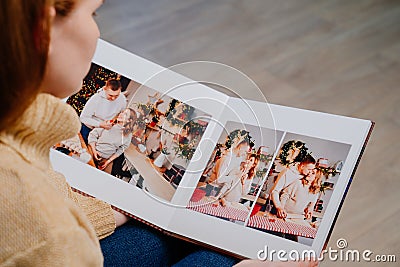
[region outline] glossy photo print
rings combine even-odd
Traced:
[[[90,71],[83,82],[82,89],[76,94],[70,97],[67,101],[76,111],[80,117],[82,128],[78,135],[57,145],[56,149],[148,192],[156,197],[167,201],[171,200],[194,154],[209,121],[209,115],[185,103],[142,85],[119,74],[93,63]]]
[[[215,147],[211,157],[207,165],[193,194],[188,208],[203,213],[239,224],[243,224],[250,213],[251,207],[263,185],[263,182],[271,165],[273,156],[277,146],[277,142],[282,138],[282,132],[277,131],[270,129],[234,122],[228,122]]]
[[[248,221],[246,226],[298,242],[310,245],[315,237],[320,223],[323,217],[341,172],[343,166],[351,146],[346,144],[289,133],[286,133],[281,146],[254,205],[252,215]]]

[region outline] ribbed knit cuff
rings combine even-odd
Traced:
[[[116,224],[114,214],[112,209],[110,205],[98,199],[81,195],[77,192],[73,192],[75,198],[77,203],[85,213],[89,220],[92,224],[99,239],[102,239],[112,234],[116,228]]]

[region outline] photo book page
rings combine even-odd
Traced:
[[[80,133],[55,145],[50,154],[54,169],[64,174],[72,187],[81,193],[104,200],[120,211],[170,234],[244,258],[257,258],[258,252],[266,247],[273,250],[298,251],[313,250],[318,257],[327,241],[373,126],[370,121],[287,107],[233,97],[212,88],[202,81],[193,80],[171,69],[165,68],[100,40],[89,72],[85,78],[80,91],[66,100],[79,115],[82,125]]]

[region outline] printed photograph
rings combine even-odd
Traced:
[[[251,211],[251,207],[255,201],[258,193],[261,189],[269,168],[272,162],[273,155],[279,142],[284,133],[270,129],[233,122],[228,122],[216,145],[211,157],[191,198],[188,208],[203,213],[239,224],[243,224]]]
[[[187,104],[160,93],[156,90],[144,86],[121,75],[96,64],[92,63],[91,69],[83,82],[82,89],[76,94],[70,97],[67,101],[75,110],[80,117],[81,125],[81,130],[79,134],[56,145],[55,149],[67,154],[94,167],[106,172],[163,200],[170,201],[174,194],[193,156],[210,119],[209,115]]]
[[[307,245],[311,245],[329,202],[343,166],[351,146],[349,145],[290,133],[286,133],[282,144],[259,194],[252,211],[252,215],[247,222],[247,226]]]

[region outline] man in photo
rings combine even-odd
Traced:
[[[321,180],[323,175],[320,170],[315,169],[308,173],[310,174],[304,176],[302,179],[298,180],[297,179],[286,187],[281,193],[280,200],[282,207],[287,214],[286,219],[294,220],[294,222],[304,222],[304,220],[310,220],[312,216],[313,208],[318,198],[318,194],[320,191],[321,184]]]
[[[315,169],[316,161],[309,153],[297,166],[296,170],[294,170],[289,168],[285,169],[279,173],[278,177],[271,191],[271,197],[277,212],[277,216],[280,218],[285,218],[287,215],[280,200],[280,196],[283,190],[296,180],[298,180],[306,176]]]
[[[116,79],[111,79],[107,81],[105,86],[89,99],[82,111],[80,118],[82,125],[81,130],[81,134],[86,144],[88,143],[88,136],[90,132],[93,128],[102,128],[107,130],[111,129],[112,125],[111,120],[118,114],[126,108],[127,102],[125,96],[121,92],[122,87],[120,81]]]

